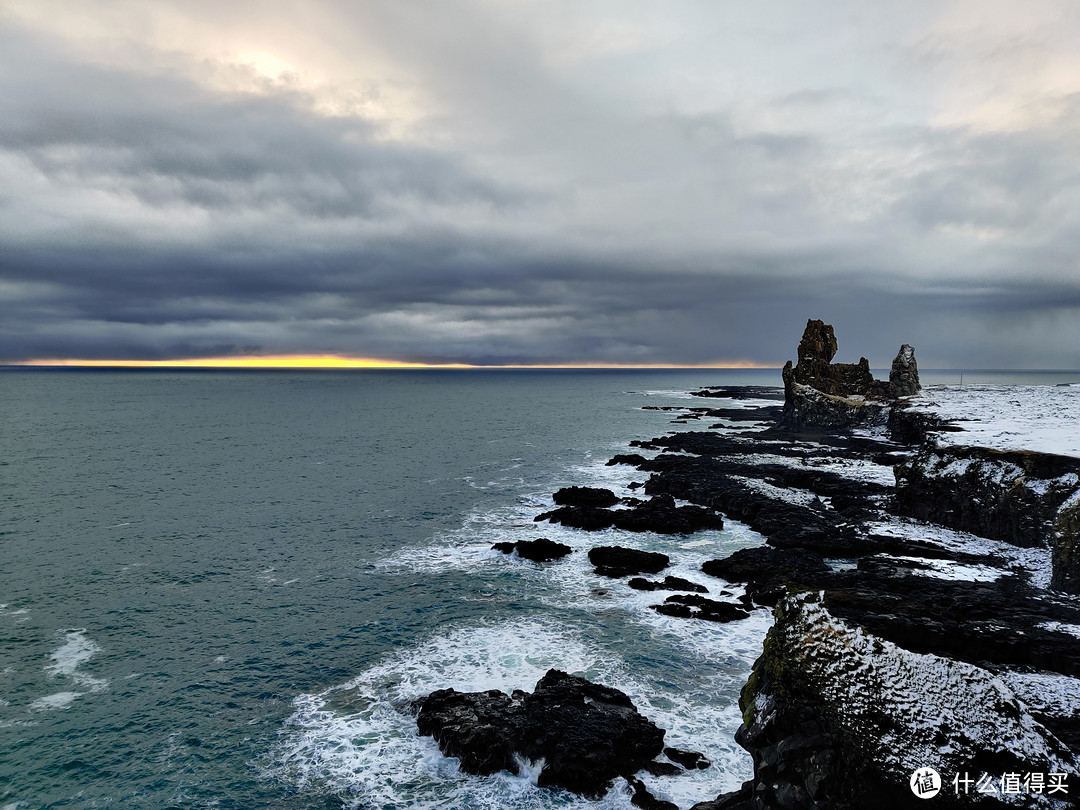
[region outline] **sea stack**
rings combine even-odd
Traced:
[[[809,319],[797,350],[798,363],[787,362],[782,371],[785,392],[784,425],[796,429],[837,429],[871,424],[884,419],[890,403],[897,398],[916,394],[920,388],[913,347],[904,343],[893,361],[888,382],[875,379],[870,371],[868,359],[861,357],[857,363],[832,363],[838,347],[833,327],[820,320]]]

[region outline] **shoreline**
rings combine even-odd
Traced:
[[[765,537],[765,544],[701,565],[720,598],[688,581],[663,575],[667,563],[626,557],[612,563],[612,550],[598,545],[588,554],[598,576],[627,579],[631,588],[658,592],[654,611],[690,621],[732,622],[761,607],[773,608],[775,618],[739,700],[744,720],[734,739],[753,757],[754,775],[740,790],[696,803],[691,810],[746,810],[923,806],[915,776],[931,767],[939,778],[937,806],[993,806],[1070,807],[1080,789],[1080,602],[1075,560],[1053,543],[1054,519],[1080,501],[1080,458],[967,446],[957,423],[938,416],[920,399],[895,400],[867,425],[817,428],[784,424],[783,389],[743,386],[692,392],[708,405],[642,406],[671,416],[681,430],[649,440],[632,440],[628,447],[651,453],[617,453],[607,465],[627,465],[644,475],[631,486],[636,496],[618,499],[609,489],[570,486],[554,494],[555,507],[534,518],[586,531],[615,528],[689,536],[723,516],[738,520]],[[673,809],[627,774],[638,807]],[[984,505],[965,513],[962,502]]]
[[[959,683],[970,693],[975,682],[1004,678],[1011,687],[995,694],[998,722],[975,711],[977,699],[959,716],[955,705],[938,706],[938,713],[959,723],[959,729],[915,727],[928,719],[894,715],[893,748],[903,750],[900,739],[909,736],[912,750],[855,761],[847,750],[853,741],[880,749],[885,733],[867,735],[856,732],[866,713],[825,721],[840,705],[823,697],[838,686],[830,670],[814,673],[819,683],[797,685],[810,693],[779,707],[769,702],[793,687],[776,652],[762,654],[743,693],[744,724],[736,738],[754,757],[756,777],[742,792],[696,808],[844,807],[892,794],[900,807],[913,800],[906,777],[920,766],[935,766],[947,778],[977,771],[982,761],[1011,762],[1025,773],[1067,773],[1070,788],[1077,784],[1076,753],[1080,737],[1080,641],[1057,628],[1080,626],[1080,600],[1039,586],[1046,578],[1028,566],[1050,564],[1050,550],[1011,544],[941,525],[942,514],[913,517],[897,510],[897,485],[887,486],[872,469],[919,469],[919,448],[926,455],[926,434],[950,427],[913,411],[908,419],[923,423],[922,442],[913,445],[849,432],[795,433],[776,426],[724,433],[694,431],[630,443],[630,447],[661,452],[652,459],[622,453],[611,460],[650,474],[641,490],[647,497],[669,496],[737,518],[766,537],[764,559],[740,551],[704,572],[724,578],[728,586],[746,583],[745,604],[775,606],[774,639],[800,625],[811,611],[836,634],[854,631],[892,646],[891,660],[920,655],[912,670],[940,673],[965,668]],[[682,424],[716,419],[761,426],[778,415],[767,391],[746,389],[715,392],[742,407],[665,409]],[[846,702],[913,702],[904,684],[865,685],[846,688]],[[1007,724],[1010,712],[1018,718],[1011,749],[990,738],[971,738],[973,729]],[[1047,694],[1043,706],[1035,705],[1041,679],[1048,674],[1064,678],[1055,691],[1067,693],[1075,686],[1076,700],[1062,708],[1059,694]],[[801,661],[819,631],[801,629],[785,641],[788,659]],[[852,657],[850,644],[835,650],[816,650],[813,656]],[[591,507],[568,507],[561,515],[562,522],[572,518]],[[805,745],[807,739],[821,736],[825,727],[832,742]],[[829,767],[808,764],[826,753],[834,760]],[[1053,798],[1043,792],[1036,804],[1055,807]],[[801,751],[800,759],[776,754],[783,749]],[[798,504],[794,493],[811,493],[812,499]],[[776,739],[776,726],[797,729]],[[854,670],[866,662],[855,657],[846,666]],[[1032,479],[1034,490],[1045,490],[1044,479]],[[807,553],[826,564],[807,566]],[[817,796],[806,784],[817,783]]]

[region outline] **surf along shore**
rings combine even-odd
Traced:
[[[1072,807],[1080,792],[1080,551],[1080,457],[964,444],[960,424],[937,416],[921,391],[913,349],[905,344],[897,354],[888,381],[873,380],[867,363],[832,363],[838,346],[831,326],[812,320],[783,376],[784,388],[709,388],[695,392],[702,405],[664,408],[678,423],[703,426],[632,444],[608,462],[641,471],[640,497],[620,498],[608,489],[569,486],[553,494],[554,507],[535,518],[587,531],[617,529],[682,535],[722,526],[725,517],[743,522],[766,538],[766,544],[702,564],[709,586],[665,574],[667,555],[599,544],[587,554],[598,577],[625,579],[631,588],[656,592],[655,611],[689,621],[738,622],[763,605],[773,609],[774,622],[740,696],[743,723],[735,739],[753,758],[754,776],[735,793],[703,798],[692,810],[914,807],[930,797],[940,807],[1001,806]],[[638,807],[668,810],[677,806],[653,795],[635,774],[670,777],[705,764],[710,753],[664,748],[663,738],[619,691],[551,670],[532,694],[436,692],[416,704],[419,727],[472,774],[516,769],[515,754],[546,761],[537,782],[598,798],[619,778],[627,780]],[[569,546],[539,540],[500,545],[499,550],[548,564],[571,552]]]

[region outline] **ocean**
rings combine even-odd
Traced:
[[[647,609],[663,599],[593,575],[585,555],[590,547],[616,543],[670,554],[673,573],[719,588],[700,573],[699,563],[763,541],[739,522],[688,537],[574,530],[532,522],[558,488],[572,484],[607,486],[622,495],[641,472],[604,463],[632,440],[702,425],[672,425],[670,414],[642,407],[691,405],[687,391],[707,385],[779,385],[779,371],[441,371],[227,372],[4,370],[0,379],[0,808],[631,808],[628,791],[619,786],[598,803],[535,787],[535,773],[463,776],[428,738],[418,738],[409,705],[435,688],[527,690],[552,666],[622,689],[667,733],[667,743],[705,753],[712,767],[676,778],[645,779],[654,794],[686,806],[736,788],[752,774],[749,758],[731,739],[740,722],[737,698],[772,618],[766,609],[730,626],[668,618]],[[569,544],[574,554],[543,566],[493,552],[492,542],[544,537]],[[1075,383],[1077,375],[1004,375],[964,373],[969,382]],[[959,372],[924,373],[924,382],[954,382]]]

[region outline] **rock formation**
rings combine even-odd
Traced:
[[[908,461],[895,467],[896,485],[895,506],[898,513],[1022,547],[1050,547],[1053,567],[1051,587],[1071,593],[1080,593],[1080,557],[1077,553],[1077,539],[1080,534],[1080,460],[1070,457],[1023,451],[1004,451],[978,447],[953,446],[941,447],[927,443]]]
[[[572,552],[571,546],[553,541],[547,538],[539,538],[535,540],[522,540],[514,542],[500,542],[493,544],[492,549],[507,554],[517,553],[520,558],[538,562],[546,562],[562,558]]]
[[[918,393],[920,388],[913,347],[904,344],[893,361],[889,383],[873,379],[867,358],[863,357],[856,363],[832,363],[838,346],[833,327],[820,320],[810,319],[807,324],[797,350],[798,362],[794,365],[788,360],[782,371],[785,392],[784,423],[797,429],[820,428],[836,429],[872,423],[882,418],[889,400]]]
[[[1066,594],[1080,593],[1080,460],[1048,454],[944,445],[941,435],[961,428],[905,399],[921,390],[913,349],[901,345],[886,381],[872,379],[868,362],[832,363],[838,345],[831,325],[810,320],[798,349],[798,363],[785,365],[783,410],[766,389],[705,388],[695,396],[762,400],[760,407],[720,408],[663,406],[681,423],[716,418],[725,430],[684,430],[631,445],[657,454],[619,454],[608,463],[629,465],[649,476],[639,487],[650,499],[616,498],[610,491],[568,487],[555,498],[560,507],[538,518],[582,527],[693,531],[730,516],[765,536],[766,544],[702,563],[701,573],[720,579],[716,599],[701,595],[704,586],[675,576],[629,581],[634,590],[680,590],[652,608],[663,615],[717,622],[738,621],[762,605],[774,608],[774,623],[739,701],[744,721],[735,738],[753,756],[754,776],[740,790],[697,805],[691,810],[844,810],[930,806],[908,788],[914,769],[933,766],[946,782],[933,804],[940,807],[999,807],[1001,796],[956,791],[952,778],[1053,773],[1067,782],[1063,795],[1026,793],[1013,804],[1062,810],[1073,806],[1080,787],[1080,601]],[[620,576],[667,567],[667,556],[610,547],[589,552],[598,574]],[[671,810],[627,775],[638,807]],[[645,766],[653,774],[670,772],[664,762]],[[868,433],[848,429],[873,423],[884,430]]]
[[[601,530],[612,527],[634,532],[652,532],[666,534],[686,534],[702,529],[723,529],[723,518],[712,510],[694,505],[678,506],[670,495],[660,494],[647,500],[633,499],[623,499],[622,503],[631,508],[621,509],[609,509],[587,504],[596,502],[597,496],[589,495],[583,499],[574,495],[572,500],[584,502],[565,505],[537,516],[534,521],[544,520],[590,531]]]
[[[616,546],[602,546],[590,550],[588,554],[589,560],[595,567],[595,574],[615,578],[644,573],[658,573],[668,566],[670,561],[667,555]]]
[[[605,795],[615,777],[630,778],[662,752],[665,732],[639,713],[625,693],[558,670],[548,670],[530,694],[517,689],[511,696],[497,690],[464,694],[452,689],[437,690],[419,702],[417,724],[420,734],[433,737],[445,755],[459,758],[461,770],[475,774],[491,774],[501,770],[519,774],[519,757],[545,763],[537,782],[539,786],[558,787],[595,799]]]
[[[892,363],[889,380],[889,395],[894,398],[912,396],[921,390],[918,373],[917,364],[915,360],[913,347],[904,343]]]
[[[755,778],[740,791],[697,806],[738,810],[832,810],[919,807],[919,800],[908,789],[909,777],[918,768],[930,766],[942,774],[1076,773],[1073,753],[1032,715],[1031,710],[1007,683],[978,666],[928,653],[913,652],[876,637],[833,616],[816,593],[786,596],[777,606],[776,620],[739,702],[745,720],[736,738],[754,757]],[[935,807],[1000,806],[993,796],[957,795],[950,784],[934,800]],[[1063,808],[1067,801],[1045,805]]]

